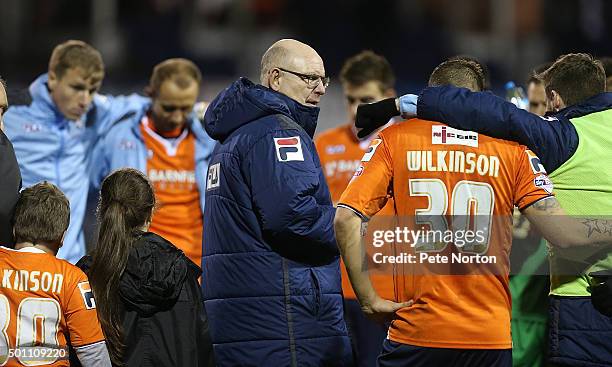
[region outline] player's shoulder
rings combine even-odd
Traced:
[[[50,255],[50,258],[48,262],[48,266],[53,269],[57,272],[63,273],[64,278],[76,283],[83,281],[87,281],[87,275],[78,267],[63,259],[60,259],[54,256]]]
[[[38,271],[44,272],[68,274],[78,277],[86,277],[82,270],[77,267],[66,260],[60,259],[51,254],[34,250],[30,251],[26,250],[17,250],[4,247],[0,247],[0,258],[10,259],[18,264],[26,266],[35,266]]]
[[[74,277],[78,279],[82,279],[87,280],[87,276],[84,271],[75,265],[65,260],[56,258],[56,260],[60,262],[61,266],[66,274],[69,274]]]
[[[479,142],[479,146],[485,149],[492,148],[497,151],[505,152],[511,154],[520,154],[527,150],[527,147],[516,142],[492,137],[482,134],[478,134]]]
[[[401,136],[406,136],[406,132],[413,136],[427,132],[429,135],[429,129],[433,126],[439,125],[443,125],[442,123],[416,118],[410,118],[412,119],[403,120],[396,122],[382,130],[378,133],[385,138],[389,138]]]
[[[38,109],[34,105],[30,104],[31,105],[11,105],[3,116],[6,126],[9,127],[14,124],[28,123],[39,122],[46,122],[50,120],[49,116],[42,115]]]

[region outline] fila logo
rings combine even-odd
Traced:
[[[432,144],[437,145],[461,145],[474,147],[478,147],[478,134],[474,132],[455,129],[447,126],[438,125],[434,125],[432,128]]]
[[[89,310],[91,309],[95,309],[96,307],[94,296],[89,283],[88,281],[86,281],[78,283],[78,287],[84,302],[85,307]]]
[[[382,143],[382,139],[373,139],[368,148],[361,161],[366,162],[370,161],[374,154],[378,146]]]
[[[279,162],[298,161],[304,161],[304,158],[300,139],[299,135],[294,137],[280,138],[274,138],[275,145],[277,158]]]
[[[208,170],[207,183],[207,190],[211,190],[219,187],[220,185],[220,163],[216,163],[216,164],[211,165]]]

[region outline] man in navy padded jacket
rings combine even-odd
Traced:
[[[316,127],[319,110],[317,106],[329,82],[320,56],[309,46],[294,40],[280,40],[271,46],[262,57],[260,86],[244,78],[239,79],[218,95],[208,108],[205,117],[205,129],[212,138],[218,141],[209,164],[204,215],[203,266],[202,285],[216,360],[218,366],[346,366],[352,363],[351,348],[344,319],[339,266],[339,255],[333,228],[334,209],[312,138]]]

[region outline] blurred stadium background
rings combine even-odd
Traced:
[[[117,94],[141,92],[147,81],[153,65],[166,58],[180,56],[192,59],[201,67],[204,75],[202,98],[209,100],[232,80],[242,75],[257,79],[259,59],[267,47],[278,38],[293,37],[312,45],[323,57],[328,75],[332,75],[332,85],[323,99],[319,132],[345,121],[345,108],[337,75],[344,59],[364,49],[371,49],[387,57],[396,71],[398,93],[416,91],[424,86],[433,67],[445,58],[458,54],[468,54],[483,60],[490,69],[493,90],[501,94],[504,83],[510,79],[524,85],[530,69],[563,53],[581,51],[600,56],[612,55],[611,33],[612,1],[598,0],[418,0],[414,1],[366,0],[110,0],[0,0],[2,15],[0,22],[0,72],[8,82],[13,104],[18,101],[16,92],[25,88],[38,75],[46,70],[49,55],[56,44],[67,39],[83,39],[102,51],[107,68],[106,79],[101,92]]]

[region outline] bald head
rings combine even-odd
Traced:
[[[267,76],[272,68],[279,67],[297,71],[303,70],[307,67],[309,63],[313,63],[323,65],[322,59],[314,49],[308,45],[293,39],[283,39],[274,43],[264,54],[261,61],[261,65],[260,78],[263,85],[267,86]]]
[[[306,106],[317,106],[329,83],[329,79],[325,75],[325,68],[320,55],[311,47],[301,42],[290,39],[284,39],[274,43],[266,52],[261,59],[261,72],[260,77],[262,85],[286,96]]]
[[[322,59],[312,47],[293,39],[284,39],[274,43],[264,54],[261,61],[260,79],[262,85],[291,98],[304,105],[313,106],[318,105],[320,98],[325,92],[328,82],[325,76],[325,71]]]
[[[8,103],[5,84],[4,80],[0,77],[0,130],[4,131],[3,118],[4,113],[5,113],[8,108]]]

